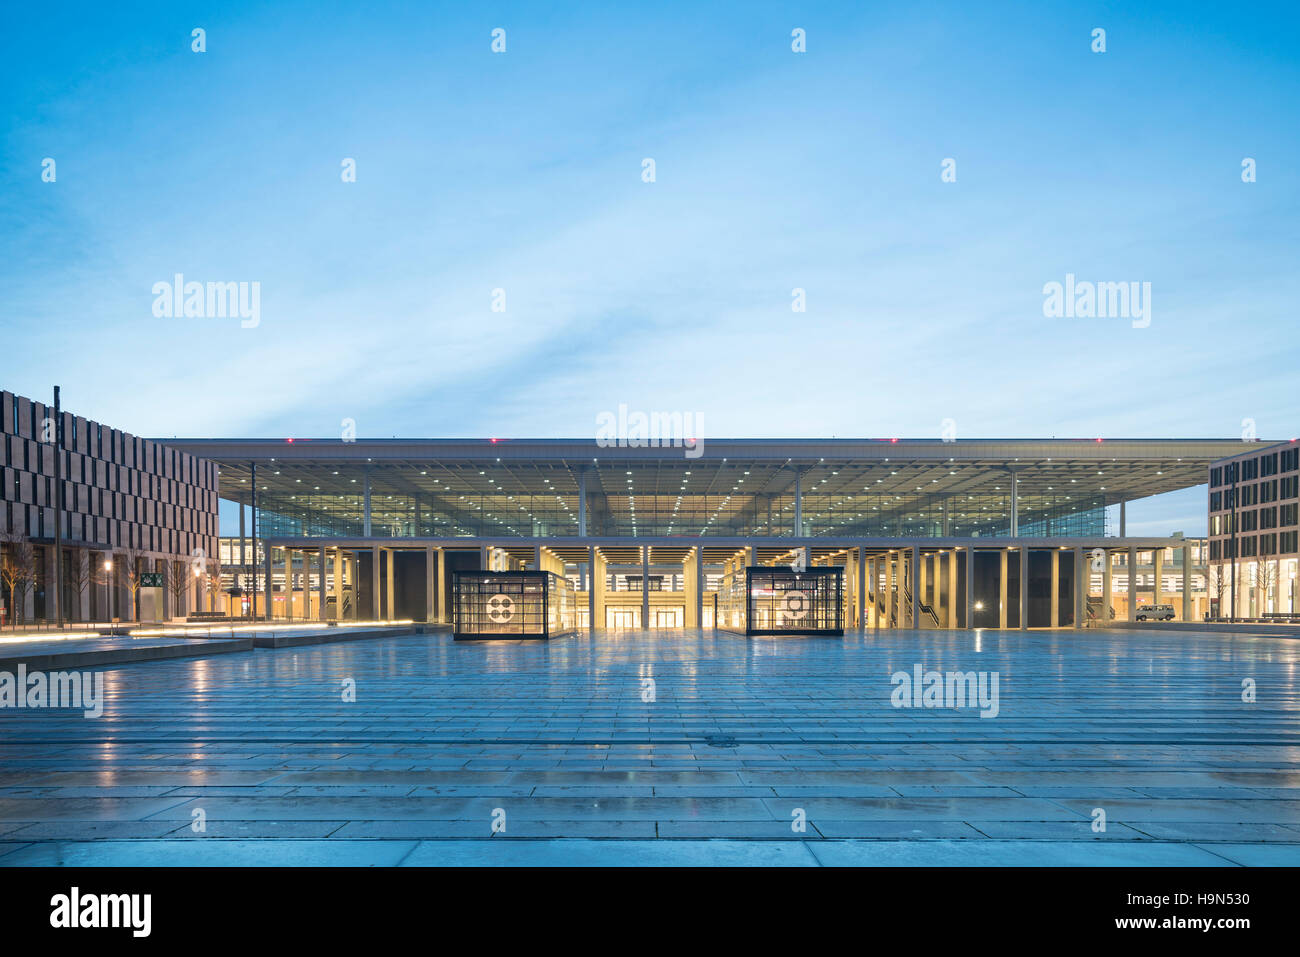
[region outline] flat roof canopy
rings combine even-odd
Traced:
[[[1211,462],[1246,450],[1241,439],[966,439],[949,442],[930,439],[703,439],[697,447],[604,447],[592,439],[291,439],[168,439],[158,440],[219,463],[221,498],[249,504],[251,464],[257,463],[259,503],[272,510],[350,509],[368,478],[376,523],[399,521],[417,497],[425,515],[446,514],[445,525],[414,530],[415,534],[548,537],[570,522],[576,530],[579,483],[585,483],[590,513],[609,516],[609,524],[590,528],[591,535],[789,534],[796,477],[800,483],[805,534],[828,534],[892,514],[907,519],[948,507],[956,535],[977,527],[989,535],[1006,522],[1013,473],[1022,523],[1039,514],[1063,515],[1204,484]],[[383,513],[392,499],[393,516]]]

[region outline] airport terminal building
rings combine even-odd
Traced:
[[[54,551],[63,551],[64,618],[70,622],[135,617],[140,574],[152,571],[175,583],[151,611],[164,619],[207,609],[262,620],[406,620],[456,625],[458,611],[491,625],[503,600],[523,611],[537,593],[547,597],[528,634],[548,635],[578,629],[731,628],[789,616],[791,598],[806,629],[1080,627],[1149,616],[1157,605],[1175,619],[1296,611],[1296,446],[1218,439],[713,439],[684,448],[580,439],[142,439],[63,412],[63,430],[49,430],[51,410],[37,402],[2,392],[3,572],[24,549],[32,551],[33,581],[0,586],[0,601],[20,618],[53,618]],[[1210,538],[1128,536],[1126,502],[1208,483]],[[239,534],[218,538],[218,499],[238,504]],[[1224,579],[1240,583],[1235,608]],[[1249,501],[1261,514],[1237,515]]]
[[[1125,502],[1206,483],[1212,463],[1243,448],[1239,440],[1002,440],[816,439],[710,440],[687,455],[681,447],[610,447],[593,439],[466,440],[185,439],[174,446],[219,465],[222,498],[240,503],[241,535],[222,539],[222,559],[240,611],[262,617],[397,619],[454,623],[458,580],[473,572],[540,572],[564,596],[566,629],[726,627],[740,615],[754,569],[836,569],[837,623],[845,630],[875,627],[1073,627],[1141,617],[1149,606],[1170,604],[1177,619],[1199,619],[1209,611],[1204,540],[1126,536]],[[1107,506],[1119,505],[1119,527],[1107,528]]]

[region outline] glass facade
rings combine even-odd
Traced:
[[[842,567],[810,568],[800,572],[785,568],[751,567],[745,570],[746,586],[746,611],[745,630],[747,635],[805,634],[817,635],[844,635],[844,575]]]
[[[522,490],[487,492],[470,489],[440,493],[391,492],[376,486],[369,497],[369,536],[387,538],[543,538],[579,536],[582,510],[578,489],[530,495]],[[994,537],[1011,535],[1011,491],[997,488],[991,492],[939,495],[922,492],[883,494],[869,492],[803,493],[800,510],[803,537]],[[785,493],[693,494],[683,487],[676,495],[586,494],[586,534],[595,537],[788,537],[796,535],[796,495]],[[281,495],[266,489],[259,499],[259,533],[268,537],[366,537],[367,507],[365,493],[310,492]],[[1051,491],[1019,494],[1019,535],[1032,537],[1099,536],[1105,533],[1105,503],[1101,497]]]
[[[546,571],[460,572],[454,576],[452,598],[454,639],[508,638],[513,639],[547,639],[569,633],[576,629],[576,605],[569,582],[563,577]]]

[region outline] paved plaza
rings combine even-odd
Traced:
[[[1300,641],[1154,630],[1109,632],[881,631],[842,638],[750,639],[709,632],[622,632],[535,643],[455,643],[446,635],[419,635],[107,667],[103,717],[52,709],[0,709],[0,865],[132,865],[335,864],[1244,865],[1300,865]],[[923,671],[997,674],[997,714],[982,718],[978,707],[894,707],[891,674]]]

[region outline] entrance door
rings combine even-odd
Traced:
[[[607,608],[607,628],[615,630],[639,628],[639,609]]]
[[[682,627],[682,619],[683,617],[681,609],[671,608],[667,609],[654,609],[654,627],[659,628],[678,628]]]

